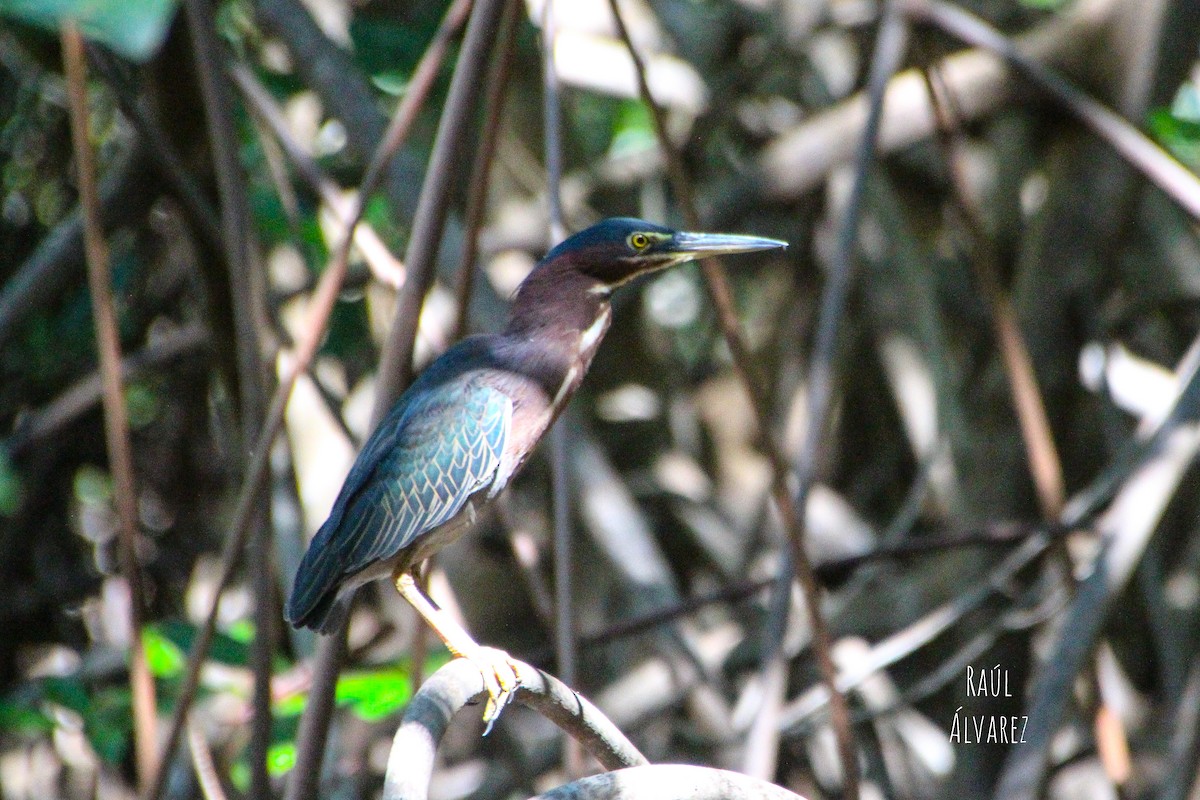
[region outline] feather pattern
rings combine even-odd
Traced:
[[[455,371],[451,362],[446,368],[428,370],[381,423],[353,466],[329,517],[314,538],[302,561],[287,609],[287,619],[294,624],[327,630],[339,589],[351,577],[376,564],[396,558],[423,535],[443,525],[462,511],[474,493],[490,488],[497,474],[511,425],[512,401],[503,393],[485,384],[483,370]]]

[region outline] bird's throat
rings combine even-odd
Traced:
[[[571,363],[564,374],[560,385],[552,400],[552,413],[556,416],[580,384],[611,321],[611,308],[607,302],[600,305],[597,315],[591,324],[580,333],[572,354]]]

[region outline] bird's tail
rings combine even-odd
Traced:
[[[289,605],[288,620],[295,628],[309,628],[326,635],[333,633],[341,624],[348,614],[350,603],[350,597],[340,597],[333,591],[325,593],[319,601],[301,616],[294,618]]]
[[[327,634],[333,631],[347,615],[350,597],[339,597],[342,569],[338,559],[332,557],[331,548],[323,545],[322,530],[314,537],[299,566],[285,612],[286,620],[297,628],[305,627]]]

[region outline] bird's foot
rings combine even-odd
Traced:
[[[502,649],[481,646],[469,653],[461,654],[478,667],[482,675],[488,696],[483,715],[483,721],[487,724],[483,736],[490,733],[492,726],[521,684],[520,663]]]

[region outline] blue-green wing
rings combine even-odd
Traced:
[[[491,482],[500,463],[511,414],[511,401],[502,394],[477,383],[449,402],[437,402],[413,415],[395,446],[380,459],[375,479],[351,507],[353,521],[343,520],[344,548],[352,556],[349,566],[352,573],[378,560],[390,558],[421,535],[445,523],[462,510],[468,498]]]
[[[509,432],[512,404],[504,394],[488,387],[476,378],[451,381],[415,395],[385,419],[363,450],[350,473],[328,519],[315,536],[299,568],[286,614],[293,624],[325,628],[330,605],[343,581],[376,563],[389,559],[460,512],[471,495],[493,482]]]

